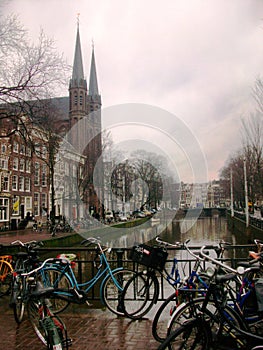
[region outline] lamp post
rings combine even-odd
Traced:
[[[248,202],[248,195],[247,178],[246,164],[246,160],[244,157],[243,161],[244,169],[244,183],[245,199],[245,207],[246,223],[246,227],[250,226],[249,225],[249,219]]]
[[[233,195],[233,172],[231,167],[230,176],[230,185],[231,189],[230,187],[231,195],[231,205],[230,203],[231,209],[231,217],[234,217],[234,210]]]

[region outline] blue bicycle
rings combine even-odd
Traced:
[[[110,252],[111,248],[102,247],[100,240],[92,237],[87,239],[82,242],[82,245],[87,246],[94,244],[97,248],[97,255],[94,260],[94,266],[98,269],[94,277],[82,283],[78,283],[71,262],[69,258],[74,259],[74,255],[61,257],[57,259],[47,259],[39,272],[40,278],[39,278],[45,286],[50,286],[55,288],[54,296],[58,295],[60,297],[51,299],[52,307],[51,307],[54,313],[58,313],[64,310],[71,302],[81,304],[89,304],[88,299],[88,292],[100,281],[100,298],[102,302],[109,310],[118,315],[123,315],[120,303],[120,297],[125,284],[136,272],[122,267],[112,269],[106,255],[107,252]],[[99,262],[97,263],[97,257]]]

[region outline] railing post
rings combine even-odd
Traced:
[[[117,267],[122,267],[123,265],[123,258],[124,250],[120,248],[116,251],[117,259]]]

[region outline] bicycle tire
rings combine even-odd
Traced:
[[[56,289],[62,289],[63,291],[72,290],[72,284],[70,279],[67,274],[63,273],[59,270],[55,268],[49,267],[41,270],[37,276],[37,280],[45,287],[52,287]],[[51,309],[54,314],[60,313],[66,309],[70,303],[68,300],[54,297],[49,299]]]
[[[122,289],[119,289],[116,285],[110,273],[103,281],[101,285],[101,298],[103,303],[110,311],[119,316],[123,316],[124,314],[121,304],[121,296],[123,289],[126,284],[136,273],[135,271],[128,269],[120,269],[116,270],[113,270],[112,273],[117,282]]]
[[[46,334],[41,322],[40,323],[41,316],[40,309],[42,306],[40,300],[36,300],[35,298],[32,299],[30,298],[27,304],[27,312],[29,320],[35,332],[42,343],[46,346],[47,346]]]
[[[173,292],[160,306],[157,311],[154,317],[152,324],[152,334],[156,341],[161,342],[162,342],[166,339],[167,335],[167,325],[173,311],[176,308],[177,304],[177,292]]]
[[[121,305],[125,316],[135,320],[141,319],[144,316],[152,309],[153,305],[157,303],[159,292],[159,282],[155,274],[148,271],[143,271],[136,274],[129,280],[125,286],[121,296]]]
[[[224,319],[222,323],[222,316],[218,312],[214,302],[213,301],[209,301],[206,308],[207,312],[204,316],[207,323],[215,339],[219,342],[229,336],[232,332],[234,337],[237,332],[234,328],[227,324]],[[201,308],[204,298],[200,297],[191,302],[181,304],[174,312],[169,322],[167,332],[168,336],[186,323],[191,319],[196,316],[196,312]],[[224,309],[224,313],[227,318],[240,329],[244,329],[244,325],[239,315],[231,306],[225,305]],[[192,312],[194,304],[195,316]],[[210,315],[218,315],[211,319]],[[236,341],[242,343],[241,338]]]
[[[210,349],[211,339],[212,341],[211,333],[207,324],[200,319],[191,319],[183,325],[178,328],[169,335],[165,340],[158,348],[158,350],[163,350],[168,349],[170,350],[181,349],[202,350],[206,350]]]
[[[17,278],[15,277],[13,281],[12,292],[12,301],[11,306],[13,310],[15,320],[19,325],[22,321],[24,316],[25,307],[24,294],[24,280],[21,278]]]
[[[3,260],[1,260],[0,263],[0,297],[9,294],[11,288],[12,280],[12,274],[13,270],[10,264]]]

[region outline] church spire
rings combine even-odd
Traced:
[[[89,95],[92,96],[97,96],[99,95],[97,77],[95,59],[94,48],[94,44],[92,44],[92,53],[91,64],[90,73],[89,90]]]
[[[72,77],[69,84],[69,92],[70,96],[69,101],[69,109],[71,124],[71,126],[81,117],[86,114],[87,110],[87,82],[85,78],[84,79],[84,74],[82,56],[80,39],[79,28],[79,19],[78,17],[77,26],[77,33],[76,38],[74,58],[73,67]]]
[[[77,25],[77,32],[75,48],[74,62],[73,64],[72,83],[77,85],[82,81],[84,80],[84,72],[83,67],[82,56],[80,40],[79,27],[79,22]]]

